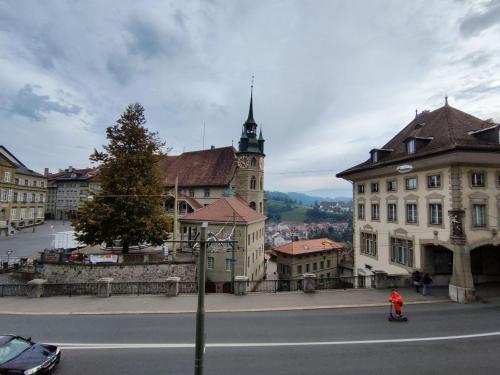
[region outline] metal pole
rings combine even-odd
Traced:
[[[172,260],[175,261],[176,259],[177,252],[176,239],[177,232],[178,210],[178,177],[177,175],[175,181],[174,202],[174,208],[173,229],[173,239]]]
[[[205,315],[204,301],[205,293],[205,278],[206,272],[205,268],[207,240],[207,233],[208,223],[204,221],[201,226],[201,230],[200,247],[198,265],[198,303],[196,317],[196,332],[195,355],[195,375],[203,375],[205,343],[204,321]]]
[[[235,275],[235,244],[231,242],[231,291],[234,295],[235,289],[234,290]],[[233,238],[230,239],[234,241],[235,235],[235,219],[236,213],[233,209]]]

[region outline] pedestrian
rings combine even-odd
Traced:
[[[422,286],[423,284],[422,295],[424,295],[425,296],[429,294],[429,289],[430,285],[433,281],[431,277],[428,273],[425,273],[422,279]]]
[[[396,289],[393,289],[390,297],[390,301],[393,305],[394,310],[397,318],[399,319],[402,318],[402,312],[403,300],[402,296],[398,293]]]
[[[418,292],[419,294],[421,285],[422,277],[421,273],[417,270],[413,273],[412,277],[413,281],[413,285],[415,286],[416,292],[417,294]]]

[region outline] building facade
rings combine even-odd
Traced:
[[[264,230],[266,217],[249,207],[246,201],[241,198],[231,197],[223,197],[210,204],[180,219],[181,240],[189,241],[199,237],[201,223],[208,222],[209,240],[232,240],[237,241],[233,249],[230,245],[222,245],[214,244],[208,249],[207,258],[207,280],[214,282],[231,282],[235,276],[247,276],[250,281],[262,280],[265,274],[264,241]]]
[[[46,167],[45,174],[48,179],[48,193],[47,216],[52,219],[63,220],[76,216],[84,203],[88,201],[91,195],[100,191],[100,185],[97,176],[97,169],[85,168],[87,169],[77,169],[70,166],[67,168],[51,175]]]
[[[370,159],[337,175],[353,183],[354,218],[353,216],[355,261],[354,273],[358,275],[368,275],[380,270],[391,275],[408,274],[416,270],[431,274],[436,285],[449,285],[450,297],[460,303],[475,299],[475,287],[485,282],[500,281],[500,243],[497,235],[500,224],[500,126],[490,120],[484,121],[450,106],[446,102],[445,106],[431,112],[427,111],[420,114],[382,148],[370,150]]]
[[[8,235],[17,229],[24,227],[38,225],[44,222],[45,209],[47,197],[47,179],[42,175],[28,168],[8,150],[4,146],[0,146],[0,234]]]
[[[277,267],[279,280],[299,280],[303,278],[303,274],[315,274],[318,279],[339,277],[339,252],[343,249],[342,245],[323,237],[323,239],[296,241],[280,246],[274,248],[273,250],[276,254],[277,258]]]

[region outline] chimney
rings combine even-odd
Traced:
[[[44,168],[44,176],[47,177],[48,177],[49,173],[49,168]]]
[[[213,145],[211,145],[211,150],[214,150],[215,148],[215,146]]]
[[[71,166],[69,166],[68,169],[69,172],[73,172],[73,167]]]

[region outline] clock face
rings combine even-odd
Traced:
[[[248,168],[249,164],[249,160],[248,156],[244,155],[240,155],[238,159],[238,167],[243,168]]]

